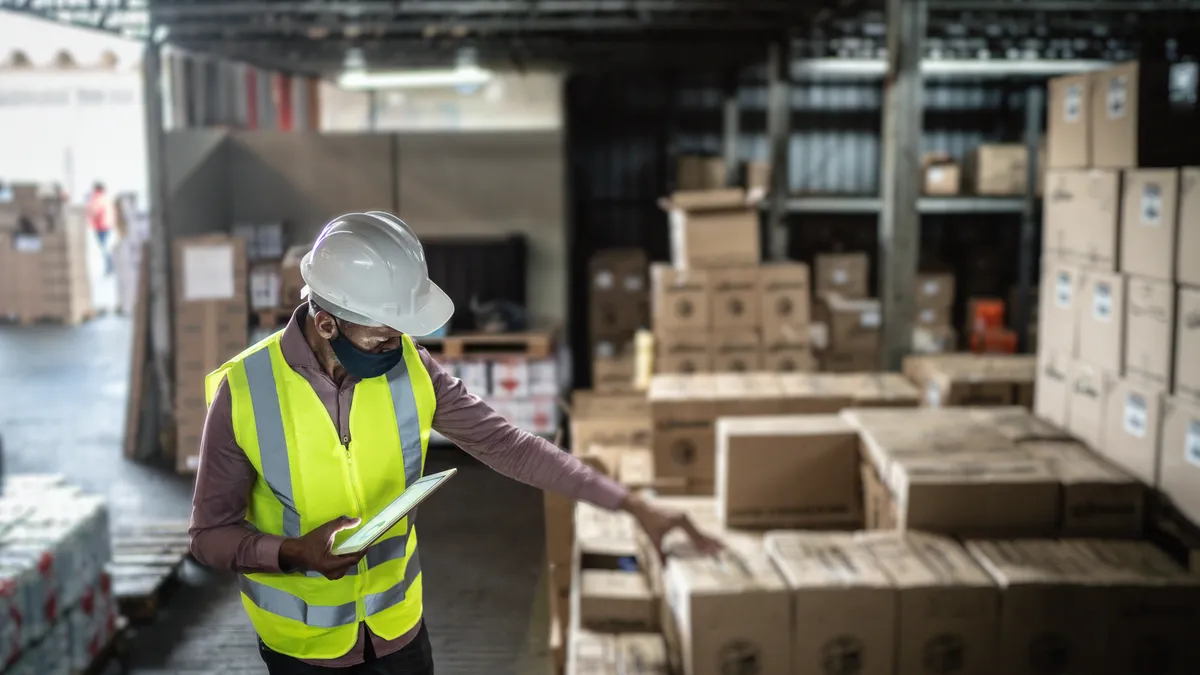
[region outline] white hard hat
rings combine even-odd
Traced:
[[[375,211],[366,213],[351,213],[335,219],[325,226],[310,251],[302,259],[300,269],[305,286],[302,292],[303,297],[313,296],[319,307],[348,322],[368,326],[386,326],[413,336],[428,335],[444,325],[454,313],[453,301],[436,285],[430,281],[422,245],[410,228],[393,214]]]

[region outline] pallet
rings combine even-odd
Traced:
[[[109,667],[115,663],[115,670],[119,673],[126,673],[129,669],[126,662],[128,655],[128,646],[127,635],[129,620],[122,616],[117,616],[116,629],[113,635],[97,654],[90,665],[86,669],[80,670],[72,669],[72,675],[105,675],[114,671]]]
[[[417,338],[417,342],[434,356],[449,359],[468,357],[489,357],[522,356],[528,358],[547,358],[552,355],[554,339],[552,332],[528,332],[507,334],[466,334],[443,337],[425,337]]]
[[[190,546],[186,522],[180,521],[138,523],[127,528],[113,529],[113,560],[107,567],[113,582],[113,592],[118,602],[121,614],[136,622],[151,621],[156,617],[160,601],[173,585],[183,564],[190,556]]]
[[[1161,503],[1157,508],[1149,529],[1149,537],[1157,546],[1165,551],[1188,570],[1194,576],[1200,577],[1200,527],[1190,522],[1169,504]]]

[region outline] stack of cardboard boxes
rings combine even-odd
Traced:
[[[639,249],[614,249],[597,252],[589,262],[589,330],[592,361],[593,388],[599,391],[629,391],[633,389],[635,377],[635,359],[634,338],[637,331],[649,325],[649,297],[647,279],[647,260],[644,252]]]
[[[923,273],[918,275],[916,292],[914,296],[915,309],[914,324],[914,350],[923,353],[941,353],[954,351],[957,341],[952,315],[955,299],[955,279],[953,274],[945,273]]]
[[[205,376],[246,348],[248,338],[247,273],[246,240],[226,235],[206,235],[176,239],[174,255],[174,323],[175,391],[174,401],[176,434],[173,460],[179,473],[191,473],[198,469],[201,433],[207,412]]]
[[[761,252],[757,211],[742,189],[720,189],[701,192],[678,192],[665,205],[671,217],[672,263],[651,265],[651,314],[656,346],[656,371],[663,373],[777,371],[811,371],[809,340],[809,270],[800,263],[760,263]]]
[[[59,195],[47,193],[35,184],[13,185],[8,194],[0,196],[0,317],[12,317],[24,323],[47,319],[67,324],[77,323],[91,316],[91,287],[87,267],[87,238],[89,234],[84,210],[65,205]]]
[[[881,309],[878,299],[869,298],[869,256],[865,253],[818,254],[815,261],[815,321],[825,328],[815,331],[821,370],[837,372],[867,371],[875,368],[880,341]]]
[[[1060,78],[1050,84],[1049,157],[1045,207],[1036,410],[1043,416],[1070,429],[1075,435],[1149,485],[1159,487],[1194,523],[1200,521],[1200,340],[1200,167],[1200,142],[1193,130],[1200,121],[1200,107],[1177,103],[1195,98],[1195,79],[1180,80],[1172,75],[1193,65],[1133,63],[1091,74]]]
[[[963,353],[955,354],[908,356],[903,360],[902,372],[922,391],[924,405],[931,407],[973,406],[998,406],[1019,405],[1032,409],[1036,361],[1034,357],[1022,355],[980,355]]]

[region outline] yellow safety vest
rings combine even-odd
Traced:
[[[409,336],[403,338],[404,359],[389,375],[363,380],[355,386],[350,413],[350,437],[344,440],[310,384],[287,365],[280,348],[280,331],[246,350],[206,377],[206,393],[209,406],[222,380],[228,380],[235,438],[259,474],[249,500],[246,520],[260,532],[296,538],[341,515],[371,519],[422,474],[436,401],[431,380]],[[388,531],[344,578],[332,582],[315,572],[240,574],[241,600],[259,636],[270,649],[299,659],[329,659],[345,655],[355,644],[363,620],[377,636],[393,640],[416,626],[422,615],[422,583],[413,513]],[[343,541],[351,532],[341,532],[335,542]]]

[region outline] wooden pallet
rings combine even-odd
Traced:
[[[1164,550],[1194,575],[1200,577],[1200,527],[1190,522],[1180,513],[1165,502],[1158,505],[1149,530],[1149,538],[1158,546]]]
[[[529,358],[549,358],[552,353],[554,338],[552,332],[529,332],[506,334],[466,334],[443,337],[421,337],[416,340],[433,355],[442,358],[523,356]]]
[[[113,592],[118,602],[121,614],[133,621],[149,621],[155,618],[161,599],[173,584],[184,561],[191,556],[186,521],[166,521],[137,523],[126,528],[115,528],[113,534],[113,560],[107,567],[113,581]]]

